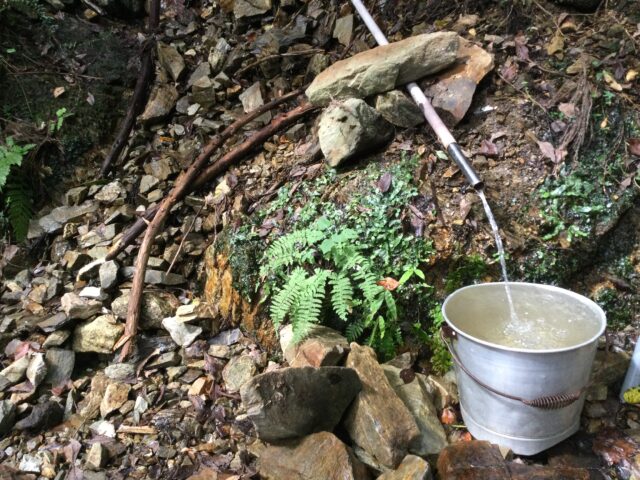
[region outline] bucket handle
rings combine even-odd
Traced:
[[[488,385],[479,379],[468,370],[461,361],[452,345],[451,340],[458,338],[456,333],[449,325],[442,325],[440,332],[441,338],[452,357],[455,364],[460,368],[475,382],[483,388],[499,396],[523,403],[528,406],[548,410],[553,410],[566,407],[577,401],[588,387],[586,386],[575,392],[548,396],[531,399],[527,399],[499,391]]]

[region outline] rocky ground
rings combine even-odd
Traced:
[[[608,2],[592,14],[543,2],[378,2],[372,10],[392,41],[402,44],[381,54],[351,8],[338,2],[250,1],[163,4],[155,77],[148,102],[111,177],[95,180],[134,81],[141,39],[135,21],[125,26],[117,17],[141,15],[141,3],[54,4],[57,33],[33,40],[17,22],[12,42],[25,49],[3,59],[3,131],[20,139],[30,107],[48,119],[60,107],[73,113],[55,135],[39,140],[54,146],[61,168],[48,156],[38,176],[55,178],[29,227],[27,244],[4,242],[1,269],[0,471],[5,478],[381,479],[466,478],[640,478],[640,416],[636,407],[618,402],[619,388],[638,329],[638,162],[640,147],[637,101],[640,10],[631,1]],[[482,177],[506,242],[512,279],[556,283],[592,297],[607,310],[611,332],[599,347],[579,434],[548,451],[529,459],[472,439],[460,418],[455,375],[423,335],[433,335],[437,307],[445,294],[467,283],[498,279],[493,240],[477,197],[441,150],[409,99],[396,87],[416,79],[427,92]],[[277,333],[259,296],[261,254],[275,239],[325,215],[356,211],[366,219],[363,240],[392,245],[392,237],[409,238],[402,250],[391,249],[386,287],[406,273],[405,258],[419,251],[424,283],[398,290],[397,302],[404,313],[398,323],[405,340],[392,351],[370,349],[365,335],[350,343],[340,324],[315,328],[303,343],[293,344],[291,326]],[[270,139],[245,160],[177,204],[153,247],[146,274],[141,323],[133,357],[118,363],[113,349],[123,334],[138,244],[129,246],[113,260],[103,260],[134,220],[159,202],[210,137],[247,112],[298,87],[305,87],[307,99],[322,108]],[[227,152],[275,118],[276,111],[263,114],[227,143]],[[281,113],[306,100],[302,97],[279,108]],[[25,142],[43,137],[34,127]]]

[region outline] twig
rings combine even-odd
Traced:
[[[239,78],[245,73],[249,70],[265,62],[283,57],[288,57],[308,55],[319,53],[323,53],[325,51],[321,49],[306,49],[308,50],[297,51],[282,53],[267,55],[259,58],[255,61],[244,67],[235,72],[235,78]]]
[[[142,54],[142,64],[128,111],[109,153],[104,160],[100,172],[100,177],[104,177],[110,170],[113,162],[117,159],[126,144],[127,140],[135,122],[135,119],[146,102],[148,95],[148,87],[151,82],[154,70],[154,54],[156,43],[156,39],[152,36],[144,43]],[[148,22],[149,31],[152,33],[156,30],[159,24],[160,8],[160,0],[152,0],[151,5]]]
[[[169,214],[173,206],[194,188],[207,182],[230,164],[234,157],[228,153],[203,172],[203,169],[212,154],[220,148],[225,141],[239,131],[243,125],[254,119],[262,113],[260,108],[249,113],[244,118],[244,122],[236,122],[225,130],[226,136],[221,135],[213,138],[190,166],[177,179],[173,188],[161,203],[153,219],[149,224],[144,236],[136,259],[126,323],[123,337],[118,341],[114,349],[122,347],[119,357],[123,361],[129,354],[132,347],[132,342],[137,332],[146,268],[155,237]],[[269,127],[276,125],[280,128],[286,124],[285,120],[294,112],[298,112],[297,120],[301,108],[305,107],[304,113],[314,108],[310,105],[305,105],[273,120]],[[245,142],[231,152],[241,152],[245,156],[250,150]],[[263,138],[259,134],[270,129],[264,128],[252,137],[259,141]],[[255,142],[251,147],[255,147]]]
[[[178,248],[166,272],[167,274],[171,273],[175,263],[177,260],[182,250],[187,237],[193,228],[197,220],[205,205],[204,202],[199,208],[191,223],[188,228],[184,233]]]
[[[220,135],[213,138],[205,148],[206,151],[213,143],[222,143],[229,139],[234,133],[259,116],[275,108],[281,104],[296,97],[303,91],[305,87],[299,89],[277,98],[242,117],[237,120],[223,131]],[[146,229],[148,224],[154,217],[159,208],[159,204],[147,210],[128,230],[127,230],[119,241],[111,248],[106,257],[107,260],[115,259],[127,246],[133,243],[140,234]],[[213,153],[215,149],[210,151]]]

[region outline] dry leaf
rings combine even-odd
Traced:
[[[622,92],[623,88],[615,79],[609,72],[605,71],[603,73],[603,77],[605,81],[610,88],[615,91]]]
[[[392,180],[392,176],[389,172],[385,172],[380,178],[377,183],[377,187],[382,193],[386,193],[389,189],[391,185]]]
[[[550,56],[563,51],[564,46],[564,39],[561,33],[557,32],[551,40],[547,47],[547,52]]]
[[[526,44],[526,38],[522,35],[517,35],[514,39],[516,54],[519,60],[526,62],[530,62],[529,54],[529,50]]]
[[[548,142],[538,141],[537,142],[537,143],[544,157],[549,158],[552,162],[556,163],[555,149],[552,144]]]
[[[93,106],[95,103],[95,99],[92,93],[89,92],[87,95],[86,99],[87,103],[88,103]]]
[[[628,143],[629,153],[636,156],[640,157],[640,138],[632,138],[627,141],[629,142]]]
[[[562,113],[567,117],[570,118],[574,118],[576,115],[576,108],[575,104],[571,103],[560,103],[558,106],[558,110]]]
[[[377,282],[377,285],[382,286],[385,290],[392,291],[396,289],[399,285],[398,281],[390,277],[386,277],[381,280]]]
[[[625,80],[626,82],[630,82],[636,79],[638,75],[638,71],[632,69],[628,71],[625,76]]]
[[[494,158],[499,156],[499,149],[497,145],[490,140],[485,140],[481,141],[481,146],[478,152],[479,153],[488,157],[492,157]]]
[[[65,87],[62,86],[54,88],[53,93],[54,98],[58,98],[60,96],[66,91]]]
[[[445,425],[451,425],[455,423],[456,421],[456,415],[452,408],[445,408],[442,412],[440,418],[441,423]]]

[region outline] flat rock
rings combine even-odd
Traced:
[[[114,315],[101,315],[91,322],[80,325],[74,330],[73,350],[77,352],[92,352],[109,354],[113,353],[113,349],[116,343],[122,335],[124,331],[124,326],[116,321]]]
[[[314,105],[326,105],[331,101],[353,97],[361,98],[391,90],[399,86],[437,72],[449,66],[455,61],[458,48],[458,36],[452,32],[438,32],[410,37],[400,41],[370,49],[335,63],[317,76],[306,90],[307,97]]]
[[[25,375],[27,379],[35,389],[45,377],[47,373],[47,367],[44,358],[44,354],[40,353],[36,353],[31,356]]]
[[[128,381],[136,378],[136,369],[134,364],[130,363],[116,363],[110,365],[106,367],[104,371],[106,376],[112,380],[117,381]]]
[[[253,378],[257,371],[255,363],[252,357],[246,354],[235,357],[232,357],[222,371],[222,375],[227,391],[232,392],[236,392],[240,390],[243,385]]]
[[[163,271],[148,269],[145,272],[145,283],[150,284],[160,284],[170,286],[180,285],[186,282],[186,279],[181,275],[173,273],[167,273]],[[120,272],[124,278],[129,279],[133,278],[135,271],[135,267],[122,267]]]
[[[73,292],[70,292],[63,295],[61,299],[61,306],[66,315],[70,319],[87,319],[95,315],[101,311],[102,307],[102,303],[96,300],[84,298]]]
[[[277,445],[269,445],[260,455],[258,461],[258,469],[260,476],[266,480],[365,480],[370,478],[366,467],[357,459],[349,448],[330,432],[320,432],[308,436],[300,440]]]
[[[31,412],[27,417],[16,423],[14,428],[18,430],[30,430],[34,432],[50,428],[59,424],[63,420],[64,409],[58,402],[50,400],[40,404],[34,405]]]
[[[7,384],[11,385],[15,384],[19,382],[25,377],[28,366],[29,366],[30,360],[28,356],[23,356],[9,365],[0,372],[0,376],[6,379]]]
[[[241,94],[239,96],[245,112],[250,112],[265,104],[262,95],[260,82],[258,81],[253,84]],[[271,112],[267,112],[256,118],[257,122],[265,123],[271,120]]]
[[[129,384],[115,382],[109,384],[106,388],[103,398],[100,405],[100,413],[103,418],[107,417],[112,412],[120,408],[127,400],[131,387]]]
[[[432,476],[430,467],[428,463],[420,457],[413,455],[407,455],[403,460],[396,470],[384,473],[376,480],[431,480]]]
[[[356,371],[362,383],[362,390],[357,396],[346,414],[344,424],[352,440],[379,464],[390,469],[395,469],[405,456],[410,446],[421,434],[411,413],[390,385],[381,366],[377,362],[374,351],[369,347],[351,343],[351,349],[346,361],[346,366]]]
[[[297,437],[324,430],[330,431],[337,425],[346,409],[360,390],[361,384],[355,371],[349,368],[337,367],[301,368],[288,368],[264,373],[255,377],[242,387],[240,392],[243,403],[247,410],[247,416],[254,423],[258,437],[267,441],[273,441]]]
[[[99,276],[101,288],[106,291],[113,289],[117,285],[118,281],[118,274],[119,266],[116,261],[110,260],[100,265],[99,270]]]
[[[108,460],[108,453],[106,448],[100,443],[96,441],[91,447],[87,453],[85,460],[85,467],[94,470],[98,470],[104,467]]]
[[[167,317],[162,322],[163,327],[167,330],[176,344],[182,347],[189,347],[203,331],[202,327],[191,325],[174,317]]]
[[[485,441],[472,441],[470,442],[458,442],[447,447],[440,453],[437,463],[438,474],[444,480],[479,479],[483,478],[501,480],[511,479],[503,458],[497,446]]]
[[[382,116],[386,120],[393,125],[405,128],[410,128],[423,123],[425,119],[420,109],[412,99],[399,90],[393,90],[376,96],[375,103],[375,108]]]
[[[163,328],[162,323],[163,319],[172,315],[173,313],[180,304],[179,300],[173,295],[167,292],[154,292],[150,291],[143,294],[140,316],[140,329],[159,329]],[[126,319],[128,306],[130,295],[130,290],[123,290],[122,295],[114,300],[111,305],[111,309],[116,316],[121,319]]]
[[[280,331],[280,344],[285,358],[291,367],[297,367],[309,366],[314,367],[339,365],[349,351],[349,344],[346,338],[337,331],[324,326],[316,325],[311,328],[307,337],[301,342],[295,345],[292,341],[292,325],[288,325]]]
[[[416,373],[412,381],[405,383],[401,375],[402,369],[389,365],[382,365],[384,372],[389,383],[411,413],[421,433],[410,446],[409,452],[422,456],[438,454],[448,444],[446,434],[442,425],[439,420],[438,413],[434,405],[428,384],[425,376]]]
[[[45,360],[48,370],[45,382],[50,384],[54,387],[64,385],[71,379],[75,363],[75,352],[71,350],[58,349],[54,348],[49,348],[45,354]]]
[[[241,18],[251,16],[260,15],[266,13],[272,6],[271,0],[235,0],[233,4],[233,13],[236,18]]]
[[[13,427],[15,422],[16,412],[16,407],[11,401],[7,400],[2,400],[0,403],[0,437],[2,437],[11,431]]]
[[[184,60],[176,48],[158,41],[157,46],[158,59],[160,64],[171,77],[175,81],[177,82],[185,68],[185,64]]]
[[[167,84],[161,84],[153,87],[149,99],[145,108],[139,119],[143,124],[148,124],[160,121],[167,117],[173,109],[179,97],[179,94],[175,86]]]
[[[123,185],[118,181],[114,181],[110,183],[103,186],[94,197],[98,201],[108,204],[114,203],[119,197],[124,196],[125,191]]]
[[[456,65],[446,71],[437,79],[436,83],[427,89],[426,93],[431,99],[432,104],[447,125],[454,126],[464,117],[471,104],[477,85],[487,73],[494,68],[493,56],[482,48],[460,37]]]
[[[333,38],[336,38],[341,44],[345,46],[349,45],[352,36],[353,28],[353,22],[354,18],[352,13],[339,18],[336,20],[333,33]]]
[[[72,206],[77,205],[81,203],[86,199],[88,191],[88,187],[84,186],[75,187],[68,190],[65,194],[65,202],[66,206]]]
[[[57,347],[61,346],[70,336],[71,332],[67,330],[59,330],[51,333],[42,344],[42,347],[48,349],[48,348]]]
[[[320,147],[328,164],[332,167],[336,167],[347,159],[359,154],[368,152],[388,142],[394,134],[394,129],[378,112],[361,99],[352,98],[340,103],[334,103],[325,110],[320,119],[318,133]]]

